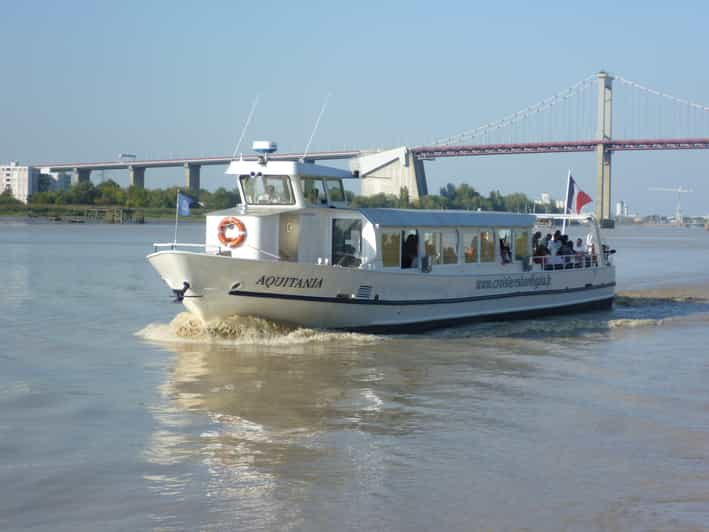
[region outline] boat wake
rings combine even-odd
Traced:
[[[640,292],[623,292],[616,297],[615,306],[612,311],[550,316],[545,318],[513,321],[488,322],[461,326],[434,332],[434,336],[449,338],[486,337],[533,338],[556,337],[571,337],[579,335],[604,335],[611,331],[619,332],[626,330],[686,325],[709,322],[709,299],[687,295],[685,291],[668,291],[661,293],[656,291]]]
[[[349,343],[371,343],[380,342],[383,338],[373,335],[319,330],[299,327],[251,316],[232,316],[205,324],[199,318],[188,312],[180,312],[169,324],[161,323],[151,323],[135,334],[141,338],[152,341],[175,343],[203,343],[233,345],[247,345],[251,344],[270,345],[287,345],[311,343],[329,343],[345,341]]]
[[[621,292],[616,299],[615,307],[612,311],[581,314],[515,321],[487,322],[464,325],[427,333],[432,338],[501,337],[563,337],[617,331],[709,322],[709,299],[688,296],[685,292],[675,293],[671,292],[659,294],[653,291],[643,292]],[[190,312],[181,312],[169,323],[151,323],[135,334],[146,340],[164,343],[179,343],[229,345],[299,345],[311,343],[321,343],[372,344],[381,342],[385,337],[376,335],[304,328],[251,316],[233,316],[205,324]]]

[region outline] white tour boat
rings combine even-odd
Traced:
[[[233,208],[207,214],[205,244],[157,244],[148,260],[189,311],[206,322],[233,315],[250,315],[306,327],[386,332],[402,330],[417,331],[464,321],[513,318],[611,307],[614,298],[615,270],[593,217],[524,214],[446,210],[437,211],[369,208],[348,208],[342,180],[355,178],[351,172],[303,161],[269,160],[266,152],[256,161],[234,160],[226,172],[236,176],[242,202]],[[562,218],[568,235],[583,239],[585,249],[572,255],[533,257],[534,232],[541,230],[543,235],[559,230]]]

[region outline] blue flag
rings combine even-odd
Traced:
[[[194,199],[188,196],[178,192],[177,203],[177,212],[179,216],[190,216],[190,208],[195,201]]]

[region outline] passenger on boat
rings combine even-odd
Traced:
[[[584,266],[584,262],[589,262],[586,254],[586,246],[581,238],[577,238],[574,245],[574,251],[576,259],[575,262],[577,268],[580,268]],[[586,264],[587,267],[590,264]]]
[[[554,269],[563,269],[563,259],[560,254],[561,246],[561,231],[557,230],[554,234],[553,238],[549,244],[549,250],[551,258],[551,263]]]
[[[547,247],[540,241],[535,248],[534,255],[535,255],[534,260],[535,263],[545,265],[546,263],[546,258],[549,254]]]
[[[578,254],[585,254],[586,252],[586,247],[582,239],[583,238],[577,238],[574,247],[574,252]]]
[[[418,238],[416,234],[409,234],[405,241],[402,256],[402,269],[414,268],[418,268]]]
[[[501,259],[503,264],[509,264],[512,260],[511,252],[509,244],[506,238],[502,238],[500,241],[500,245]]]
[[[561,246],[558,254],[562,259],[563,268],[568,269],[573,268],[573,263],[570,257],[574,255],[573,245],[571,241],[569,241],[568,235],[565,234],[561,236]]]
[[[539,231],[538,231],[534,233],[532,240],[532,249],[536,250],[540,242],[542,235],[543,234]]]

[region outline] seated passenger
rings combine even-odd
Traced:
[[[418,268],[418,240],[417,235],[411,234],[407,236],[402,252],[402,269],[414,268]]]

